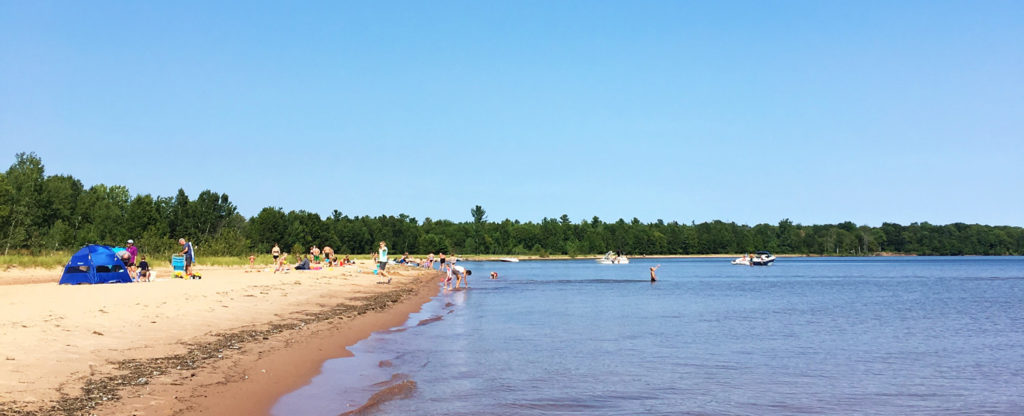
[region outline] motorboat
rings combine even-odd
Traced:
[[[612,251],[610,251],[605,254],[603,258],[595,260],[600,264],[629,264],[629,259],[625,256],[617,254]]]
[[[731,264],[735,265],[758,266],[765,266],[770,265],[775,261],[776,257],[767,251],[757,251],[754,255],[741,257],[732,261]]]
[[[510,257],[504,257],[502,258],[498,258],[498,261],[505,262],[511,262],[516,263],[514,262],[519,262],[519,260],[518,258]]]

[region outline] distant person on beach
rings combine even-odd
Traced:
[[[275,243],[274,246],[271,251],[272,256],[276,266],[281,253],[281,251],[277,243]]]
[[[320,258],[321,250],[315,245],[310,248],[310,254],[313,260],[314,265],[315,264],[319,264],[320,262]]]
[[[432,252],[428,254],[427,259],[428,266],[429,268],[433,268],[433,266],[435,259],[434,255]]]
[[[288,254],[284,253],[279,257],[274,273],[281,272],[288,272],[287,259]]]
[[[308,256],[303,256],[299,262],[294,266],[294,270],[310,270],[311,267],[310,262],[310,256],[306,255]]]
[[[350,260],[349,255],[345,255],[345,256],[343,259],[343,263],[346,264],[350,264],[354,263],[354,262]]]
[[[133,240],[127,240],[127,246],[128,246],[126,250],[129,254],[129,260],[126,265],[128,269],[130,275],[133,279],[137,279],[138,277],[136,270],[136,260],[138,252],[137,248],[134,244]]]
[[[191,242],[186,242],[185,238],[179,238],[178,244],[182,246],[182,250],[179,254],[184,256],[185,268],[185,274],[188,276],[192,276],[192,266],[194,259],[194,250],[193,246]]]
[[[387,265],[388,259],[387,260],[388,250],[385,241],[381,241],[379,244],[379,247],[377,255],[377,260],[379,272],[378,272],[381,278],[388,277],[388,276],[385,270]]]
[[[256,258],[254,254],[251,254],[249,257],[249,271],[255,269],[255,260]]]
[[[655,272],[660,266],[660,263],[659,265],[652,267],[650,267],[650,278],[651,282],[655,282],[657,280]]]
[[[328,266],[335,265],[336,256],[332,248],[328,246],[325,246],[322,251],[323,251],[323,255],[326,262]]]
[[[446,257],[444,253],[443,252],[439,252],[438,263],[439,261],[439,269],[437,270],[445,271],[447,270]]]
[[[149,265],[146,260],[146,256],[144,255],[140,257],[140,261],[138,265],[139,271],[139,276],[138,280],[148,282],[150,281],[150,274]]]

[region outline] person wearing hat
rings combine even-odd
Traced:
[[[128,268],[130,276],[134,279],[137,279],[136,267],[135,267],[138,250],[134,243],[132,239],[127,240],[127,247],[126,251],[129,253],[129,257],[128,264],[126,264],[127,269]]]

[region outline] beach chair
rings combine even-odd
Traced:
[[[171,261],[173,271],[172,274],[174,277],[178,277],[185,278],[185,257],[182,255],[173,255]]]

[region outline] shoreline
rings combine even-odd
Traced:
[[[73,414],[155,415],[180,414],[241,415],[266,414],[279,398],[307,383],[318,374],[325,360],[351,355],[346,348],[375,332],[399,325],[437,293],[437,272],[405,267],[389,268],[395,278],[391,285],[377,285],[367,261],[356,266],[291,274],[252,273],[228,268],[203,270],[204,280],[160,282],[127,285],[61,286],[54,284],[17,283],[0,285],[0,297],[22,294],[37,307],[11,316],[9,325],[0,326],[0,348],[7,356],[0,363],[0,415]],[[50,308],[31,301],[40,295],[81,297],[79,292],[116,292],[112,297],[88,298],[82,304]],[[156,292],[164,313],[146,313],[133,324],[114,322],[126,307],[131,311],[154,296],[140,291]],[[33,350],[32,345],[48,342],[65,330],[85,339],[80,351],[75,348]],[[176,319],[175,309],[206,315],[223,314],[222,319]],[[0,305],[0,313],[18,309],[24,303],[6,302]],[[78,319],[71,316],[80,312],[88,316]],[[99,314],[88,311],[99,304]],[[240,312],[223,313],[234,308]]]

